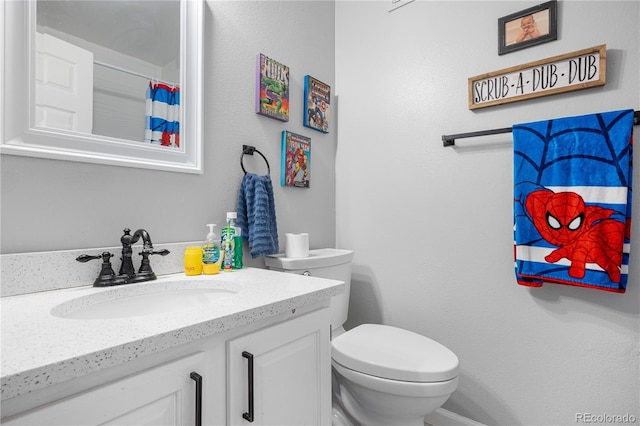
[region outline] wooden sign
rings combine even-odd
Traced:
[[[468,78],[469,109],[475,109],[550,95],[604,85],[606,81],[606,45],[600,45],[594,47],[525,64]]]

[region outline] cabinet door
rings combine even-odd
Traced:
[[[132,376],[54,403],[3,422],[5,426],[22,425],[64,426],[73,425],[147,425],[151,426],[180,425],[196,425],[196,382],[191,376],[192,371],[198,373],[205,381],[205,357],[202,352],[188,357],[174,361]]]
[[[326,425],[331,423],[331,393],[330,314],[328,309],[322,309],[235,339],[228,343],[228,366],[229,408],[227,412],[228,423],[232,425],[247,425],[251,422],[261,425]],[[253,380],[250,381],[252,363]]]

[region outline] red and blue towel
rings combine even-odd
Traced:
[[[586,287],[624,294],[627,284],[630,243],[632,183],[633,110],[616,111],[514,125],[512,130],[514,141],[514,215],[515,271],[518,284],[533,287],[541,287],[545,282]]]
[[[166,84],[150,82],[147,89],[146,94],[145,141],[154,144],[171,147],[180,147],[180,127],[179,123],[180,111],[180,90],[178,86],[170,86]]]

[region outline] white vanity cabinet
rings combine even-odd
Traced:
[[[227,395],[228,399],[227,424],[232,425],[326,425],[331,424],[331,388],[330,313],[327,307],[301,316],[227,341]]]
[[[6,426],[26,425],[59,426],[80,425],[119,425],[160,426],[197,425],[198,418],[202,419],[202,386],[210,378],[205,353],[198,353],[191,356],[170,362],[162,365],[47,405],[3,422]]]
[[[293,309],[287,313],[207,339],[192,342],[180,351],[191,355],[176,359],[164,357],[160,359],[171,359],[155,367],[135,371],[122,378],[122,373],[115,379],[95,378],[106,384],[78,385],[85,390],[9,418],[2,418],[3,426],[131,425],[142,426],[189,425],[326,425],[331,423],[331,389],[330,312],[328,307],[319,307],[306,313]],[[201,376],[201,387],[198,391],[198,384],[192,373]]]
[[[102,289],[83,287],[0,298],[2,315],[2,415],[0,421],[3,425],[95,425],[118,424],[141,425],[199,425],[196,415],[197,385],[191,373],[202,376],[202,424],[215,426],[228,424],[327,425],[331,423],[330,299],[345,289],[342,282],[252,268],[244,268],[233,273],[187,278],[183,274],[169,275],[152,282]],[[63,317],[60,309],[85,308],[109,301],[128,300],[133,295],[154,300],[159,293],[179,294],[194,289],[214,297],[196,309],[189,303],[177,304],[166,312],[117,318],[72,319]],[[217,297],[226,288],[230,296]]]

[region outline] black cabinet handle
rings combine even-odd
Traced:
[[[202,426],[202,376],[195,372],[191,372],[189,377],[196,382],[195,407],[195,426]]]
[[[253,376],[254,372],[253,363],[253,355],[247,351],[243,351],[242,356],[248,360],[248,412],[243,413],[243,418],[250,422],[254,422],[254,383]]]

